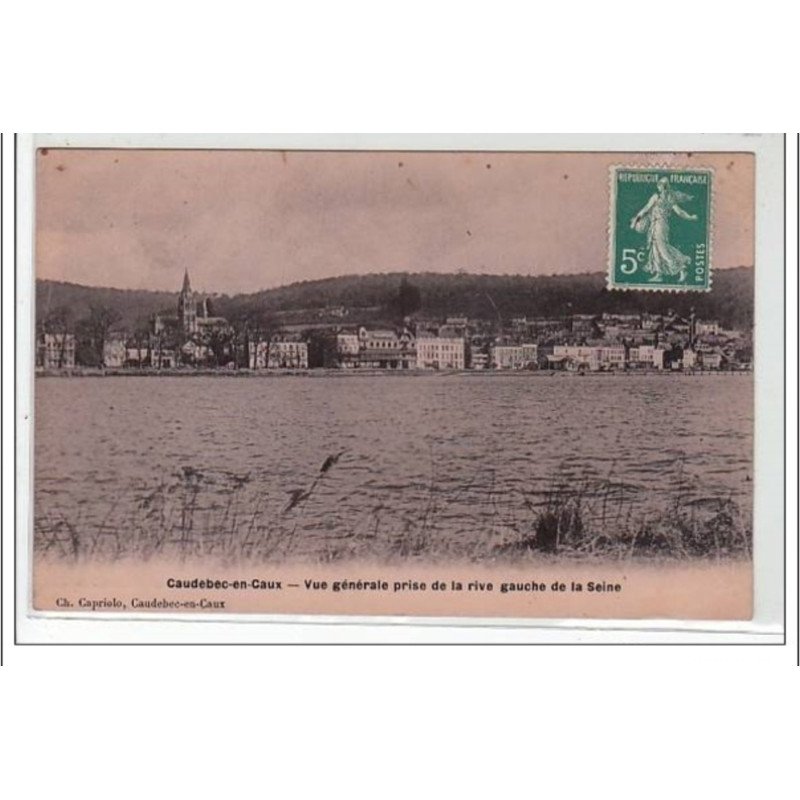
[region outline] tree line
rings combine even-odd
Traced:
[[[66,305],[58,305],[36,321],[39,333],[52,335],[58,354],[58,367],[63,366],[69,335],[75,335],[75,362],[88,366],[102,366],[104,361],[104,352],[109,333],[118,320],[120,315],[113,309],[100,305],[90,305],[88,314],[77,319],[73,309]]]
[[[644,313],[665,314],[671,311],[686,317],[692,307],[700,318],[718,319],[724,326],[746,329],[753,325],[753,268],[738,268],[715,271],[712,291],[677,293],[607,291],[604,272],[556,276],[402,273],[349,276],[299,283],[257,293],[215,298],[219,313],[228,318],[257,309],[272,315],[303,309],[324,310],[335,305],[351,309],[382,309],[376,312],[388,321],[411,313],[434,317],[465,315],[478,320],[496,320],[499,311],[503,318],[517,316],[563,317],[570,312],[589,314],[614,313]],[[177,293],[112,290],[46,281],[37,282],[37,309],[43,316],[50,307],[65,306],[81,317],[89,315],[92,306],[107,308],[120,315],[119,327],[129,330],[177,300]]]

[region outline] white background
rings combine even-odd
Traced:
[[[4,622],[6,668],[0,674],[3,779],[14,797],[272,797],[552,797],[795,796],[798,705],[796,618],[797,158],[796,28],[783,3],[764,1],[747,8],[678,0],[654,8],[640,3],[489,3],[239,3],[36,3],[2,11],[0,127],[5,132],[3,189],[6,213],[12,193],[11,131],[48,130],[188,131],[561,131],[788,130],[788,428],[788,647],[112,648],[14,647],[11,597],[13,325],[11,214],[4,218],[3,310]]]

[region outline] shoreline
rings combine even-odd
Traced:
[[[680,376],[684,377],[727,376],[753,376],[753,370],[663,370],[649,369],[594,371],[537,370],[424,370],[356,369],[318,368],[304,370],[280,369],[276,370],[166,369],[161,370],[147,369],[121,369],[71,368],[65,369],[36,369],[35,378],[106,378],[110,377],[187,378],[205,377],[251,379],[305,377],[316,378],[339,377],[445,377],[463,376],[491,378],[495,377],[544,378],[602,377],[611,378]]]

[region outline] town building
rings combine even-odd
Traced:
[[[438,337],[427,336],[416,338],[416,364],[419,369],[446,369],[463,370],[465,366],[465,340],[460,337]]]
[[[440,326],[437,331],[433,332],[433,335],[443,338],[465,338],[468,334],[468,330],[466,326],[450,324],[451,323],[447,323]]]
[[[103,344],[103,365],[105,368],[118,369],[124,367],[127,359],[126,337],[122,334],[116,333],[111,333],[106,338]]]
[[[624,370],[626,365],[626,352],[624,346],[603,346],[598,348],[598,354],[599,368],[607,370]]]
[[[149,365],[150,361],[150,352],[149,347],[138,342],[129,342],[126,348],[126,356],[125,367],[141,368]]]
[[[536,369],[538,356],[538,346],[532,343],[510,345],[498,344],[492,346],[490,352],[490,361],[492,369],[505,370]]]
[[[702,321],[698,320],[695,324],[695,332],[697,336],[714,335],[719,335],[721,331],[721,327],[718,321]]]
[[[556,345],[553,349],[553,361],[563,361],[565,369],[572,369],[596,371],[603,371],[624,370],[626,366],[626,350],[624,346],[605,345],[600,346],[594,345]]]
[[[490,349],[490,364],[492,369],[501,370],[511,370],[520,369],[522,365],[522,347],[514,345],[493,345]]]
[[[661,328],[665,333],[672,334],[680,334],[684,336],[690,336],[692,332],[693,322],[692,318],[686,319],[672,312],[663,318]]]
[[[357,330],[339,329],[341,330],[329,331],[324,335],[322,345],[322,364],[325,368],[354,369],[360,366],[361,341]]]
[[[662,325],[662,316],[648,313],[643,313],[640,318],[640,324],[642,329],[648,331],[654,331],[660,329]]]
[[[603,312],[601,316],[602,323],[624,324],[630,327],[641,327],[641,315],[637,314],[627,314]]]
[[[723,355],[719,352],[713,351],[711,352],[704,352],[700,353],[701,363],[703,369],[712,370],[718,370],[722,368],[725,362]]]
[[[651,345],[643,344],[636,347],[630,347],[628,354],[628,364],[629,368],[647,369],[646,368],[664,369],[666,362],[666,350],[662,348]]]
[[[406,327],[398,330],[386,329],[372,329],[362,326],[355,330],[339,330],[326,336],[322,354],[323,364],[326,368],[349,369],[387,369],[408,370],[416,367],[416,355],[415,336]]]
[[[175,348],[158,345],[150,351],[150,366],[156,369],[172,369],[179,365]]]
[[[573,314],[570,320],[570,329],[574,335],[592,336],[596,330],[596,319],[593,315]]]
[[[535,369],[538,365],[538,345],[534,343],[522,343],[523,369]]]
[[[36,366],[45,369],[75,368],[76,340],[75,335],[70,333],[41,333],[37,336],[36,347]]]
[[[359,339],[359,366],[363,368],[408,370],[417,366],[417,352],[414,335],[407,329],[398,330],[376,329],[371,330],[361,326],[358,333]]]
[[[337,366],[341,368],[355,368],[359,366],[361,349],[361,340],[358,332],[347,332],[341,331],[336,334],[335,341],[335,362],[330,366]]]
[[[596,348],[591,346],[571,345],[556,345],[553,349],[553,361],[563,360],[564,368],[577,370],[586,369],[592,370],[598,368],[597,363]]]
[[[558,318],[536,318],[528,321],[529,329],[538,333],[543,333],[559,331],[565,329],[565,323],[564,319]]]
[[[280,337],[268,341],[264,340],[250,344],[249,361],[250,369],[308,369],[308,344],[296,338],[288,337]]]

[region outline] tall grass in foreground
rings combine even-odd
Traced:
[[[752,552],[752,528],[731,496],[695,499],[689,494],[687,482],[680,479],[669,500],[657,511],[639,511],[629,497],[626,485],[609,480],[594,488],[587,482],[577,483],[556,478],[540,504],[527,503],[531,512],[530,527],[521,537],[499,544],[498,550],[506,554],[536,552],[572,558],[588,557],[687,559],[751,558]]]
[[[325,523],[343,497],[328,487],[333,474],[346,466],[343,451],[328,456],[302,489],[284,489],[270,495],[259,476],[222,471],[210,472],[188,466],[151,484],[126,487],[108,501],[107,509],[82,500],[68,512],[52,500],[37,505],[34,545],[37,554],[56,559],[148,560],[152,558],[206,559],[232,563],[246,561],[278,563],[289,560],[321,562],[352,560],[392,563],[450,561],[518,563],[538,559],[674,560],[751,558],[752,527],[733,497],[696,497],[681,460],[676,461],[677,478],[658,510],[645,510],[636,500],[636,488],[614,478],[613,471],[604,480],[577,479],[563,471],[553,475],[544,488],[535,484],[528,492],[503,486],[491,469],[481,467],[474,478],[448,490],[437,478],[434,459],[421,502],[401,510],[391,496],[371,507],[364,507],[358,520]],[[481,514],[480,535],[465,534],[463,520],[470,510]]]

